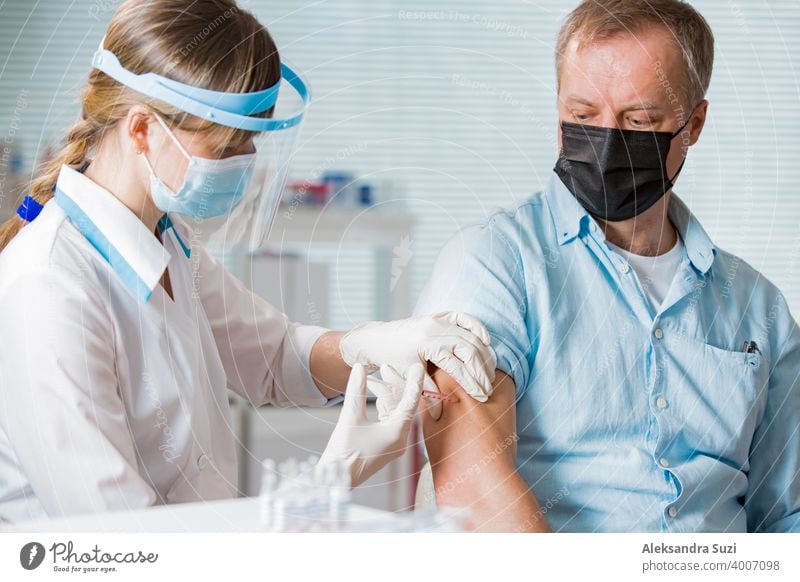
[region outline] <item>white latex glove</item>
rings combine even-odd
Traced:
[[[444,312],[389,322],[366,322],[355,327],[343,337],[340,343],[340,352],[345,362],[350,366],[359,363],[365,366],[369,375],[386,364],[402,376],[413,364],[430,362],[442,369],[456,381],[471,397],[480,402],[486,402],[491,395],[496,365],[495,353],[489,348],[490,336],[479,320],[467,314],[456,312]],[[431,378],[425,373],[424,380],[425,389],[437,392],[437,387]],[[370,383],[370,389],[378,395],[379,407],[381,399],[380,386],[375,391]]]
[[[381,365],[380,370],[382,381],[372,377],[368,377],[368,387],[377,397],[376,406],[380,420],[388,415],[388,411],[395,407],[402,397],[403,388],[405,381],[401,374],[388,365]],[[433,388],[426,388],[426,392],[423,396],[424,407],[435,421],[441,417],[443,410],[443,401],[433,396],[428,396],[429,392],[440,393],[437,385],[433,382]]]
[[[384,466],[402,455],[407,448],[409,435],[419,402],[424,371],[420,364],[416,364],[407,371],[405,385],[402,398],[388,415],[376,422],[370,421],[367,417],[366,405],[367,391],[367,376],[365,368],[359,364],[355,364],[352,369],[346,390],[345,398],[339,419],[319,463],[341,460],[349,467],[352,487],[359,485]]]

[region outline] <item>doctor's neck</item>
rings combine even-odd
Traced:
[[[119,147],[121,140],[117,139],[113,131],[106,134],[106,138],[98,147],[94,157],[83,174],[96,184],[109,192],[141,220],[151,233],[155,234],[156,224],[163,214],[154,204],[148,192],[146,179],[141,170],[142,164],[137,155],[130,147]]]
[[[621,221],[606,221],[595,216],[595,219],[604,232],[607,240],[618,247],[637,255],[648,256],[656,256],[668,252],[677,243],[677,233],[668,216],[668,207],[672,191],[668,191],[660,200],[647,210],[630,219]]]

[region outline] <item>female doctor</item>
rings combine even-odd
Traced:
[[[345,334],[294,323],[244,287],[214,260],[204,245],[220,250],[256,248],[264,239],[277,209],[293,142],[308,96],[303,80],[282,63],[266,28],[231,0],[128,0],[119,7],[96,54],[82,98],[81,120],[68,132],[63,149],[44,165],[15,217],[0,229],[0,472],[0,519],[8,521],[232,497],[236,494],[236,458],[226,389],[231,389],[254,404],[327,406],[340,401],[346,388],[345,407],[321,460],[342,459],[350,469],[352,485],[358,484],[403,452],[423,385],[436,389],[421,367],[426,361],[447,371],[478,401],[488,398],[495,364],[487,333],[480,323],[463,314],[439,314],[392,322],[368,322]],[[363,413],[368,375],[382,367],[395,383],[369,384],[378,396],[379,421],[371,423]],[[295,90],[301,107],[290,116],[278,117],[279,99]]]

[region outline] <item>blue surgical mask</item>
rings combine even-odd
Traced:
[[[194,156],[188,153],[162,119],[156,114],[156,118],[189,162],[180,188],[176,191],[171,190],[155,173],[147,157],[143,156],[150,174],[150,187],[153,200],[156,206],[164,212],[172,212],[200,220],[219,216],[229,213],[245,194],[253,171],[255,153],[239,155],[221,159],[211,159]]]

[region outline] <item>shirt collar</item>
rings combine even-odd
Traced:
[[[706,274],[712,265],[716,252],[716,248],[697,218],[693,215],[684,202],[673,192],[670,198],[668,213],[673,224],[683,239],[687,254],[694,267],[702,274]],[[546,194],[555,227],[559,245],[564,245],[578,236],[583,226],[594,220],[554,172],[550,178]]]
[[[132,292],[143,301],[148,301],[153,291],[158,284],[170,260],[171,254],[134,214],[112,194],[76,170],[64,165],[61,169],[56,186],[55,200],[78,229],[98,251]],[[158,222],[162,232],[173,225],[167,215]],[[173,227],[173,232],[186,256],[190,257],[190,252]]]
[[[587,212],[555,173],[552,172],[546,194],[548,203],[556,229],[556,235],[560,246],[571,241],[580,233],[582,224],[587,220],[591,218]]]
[[[683,239],[687,254],[694,267],[705,276],[712,264],[717,251],[711,239],[699,221],[680,198],[673,192],[670,198],[668,213],[671,220]]]

